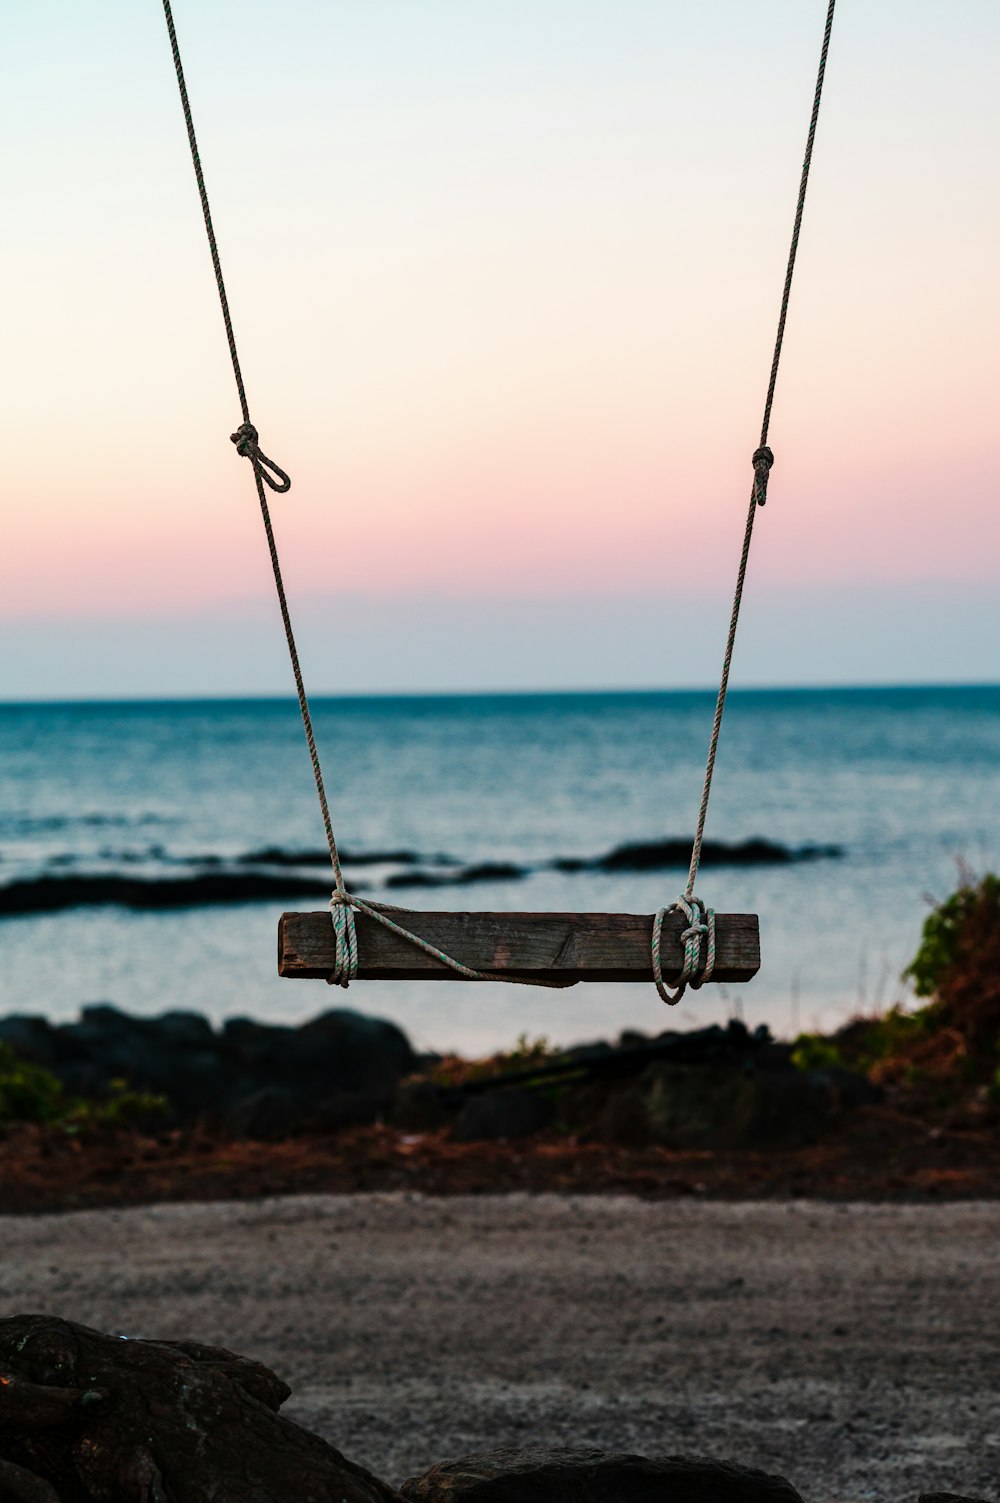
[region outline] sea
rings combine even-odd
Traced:
[[[566,990],[445,982],[356,982],[347,993],[318,981],[278,979],[275,925],[282,909],[324,907],[321,821],[297,708],[290,699],[0,705],[0,1009],[68,1021],[89,1003],[108,1002],[138,1015],[196,1009],[217,1024],[235,1015],[291,1024],[338,1006],[396,1021],[419,1049],[474,1054],[512,1046],[522,1035],[562,1045],[739,1019],[783,1037],[832,1028],[854,1015],[914,1002],[904,975],[929,911],[962,877],[1000,867],[1000,686],[733,691],[727,707],[706,834],[717,850],[697,889],[717,911],[759,914],[763,967],[744,985],[709,984],[668,1010],[649,984],[586,984]],[[350,880],[370,896],[417,907],[650,913],[676,896],[686,880],[682,849],[694,828],[714,699],[710,692],[618,692],[318,699],[312,707],[334,820]],[[604,859],[622,846],[670,842],[662,869],[628,869]],[[726,851],[758,838],[776,858],[742,862]]]

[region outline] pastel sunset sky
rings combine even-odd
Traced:
[[[314,692],[710,685],[716,680],[744,518],[823,23],[825,0],[173,0],[251,407],[263,446],[293,477],[272,508],[308,684]],[[159,0],[38,0],[10,7],[3,23],[3,283],[4,545],[0,553],[0,698],[289,692],[290,684],[250,469],[227,440],[239,417]],[[1000,195],[999,4],[990,0],[840,0],[771,435],[776,462],[754,543],[734,684],[1000,680]]]

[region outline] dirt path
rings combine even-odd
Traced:
[[[619,1449],[710,1454],[782,1472],[811,1503],[908,1499],[936,1488],[996,1499],[1000,1475],[999,1204],[969,1203],[940,1206],[645,1202],[627,1198],[487,1197],[438,1199],[373,1195],[276,1199],[259,1203],[179,1205],[0,1220],[0,1279],[4,1313],[41,1309],[123,1334],[197,1338],[263,1358],[294,1386],[287,1411],[391,1482],[446,1457],[504,1441],[583,1442]]]

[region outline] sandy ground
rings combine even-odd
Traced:
[[[505,1196],[434,1199],[403,1195],[286,1198],[254,1203],[179,1205],[2,1219],[0,1276],[4,1314],[39,1309],[133,1336],[193,1337],[264,1359],[294,1386],[286,1411],[392,1483],[443,1458],[503,1442],[585,1443],[640,1452],[705,1454],[779,1471],[795,1483],[809,1503],[909,1499],[935,1488],[995,1499],[1000,1485],[1000,1204],[964,1203],[939,1206],[646,1202],[620,1197]]]

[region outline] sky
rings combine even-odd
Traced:
[[[758,434],[823,22],[823,0],[284,0],[175,0],[174,11],[252,411],[264,447],[293,478],[272,509],[308,686],[316,692],[707,686],[717,679]],[[250,468],[228,442],[239,416],[159,0],[34,0],[4,16],[0,131],[18,146],[0,163],[4,545],[0,553],[0,699],[289,693],[290,680]],[[1000,681],[999,197],[998,192],[1000,7],[992,0],[840,0],[770,438],[777,459],[754,541],[733,684]]]

